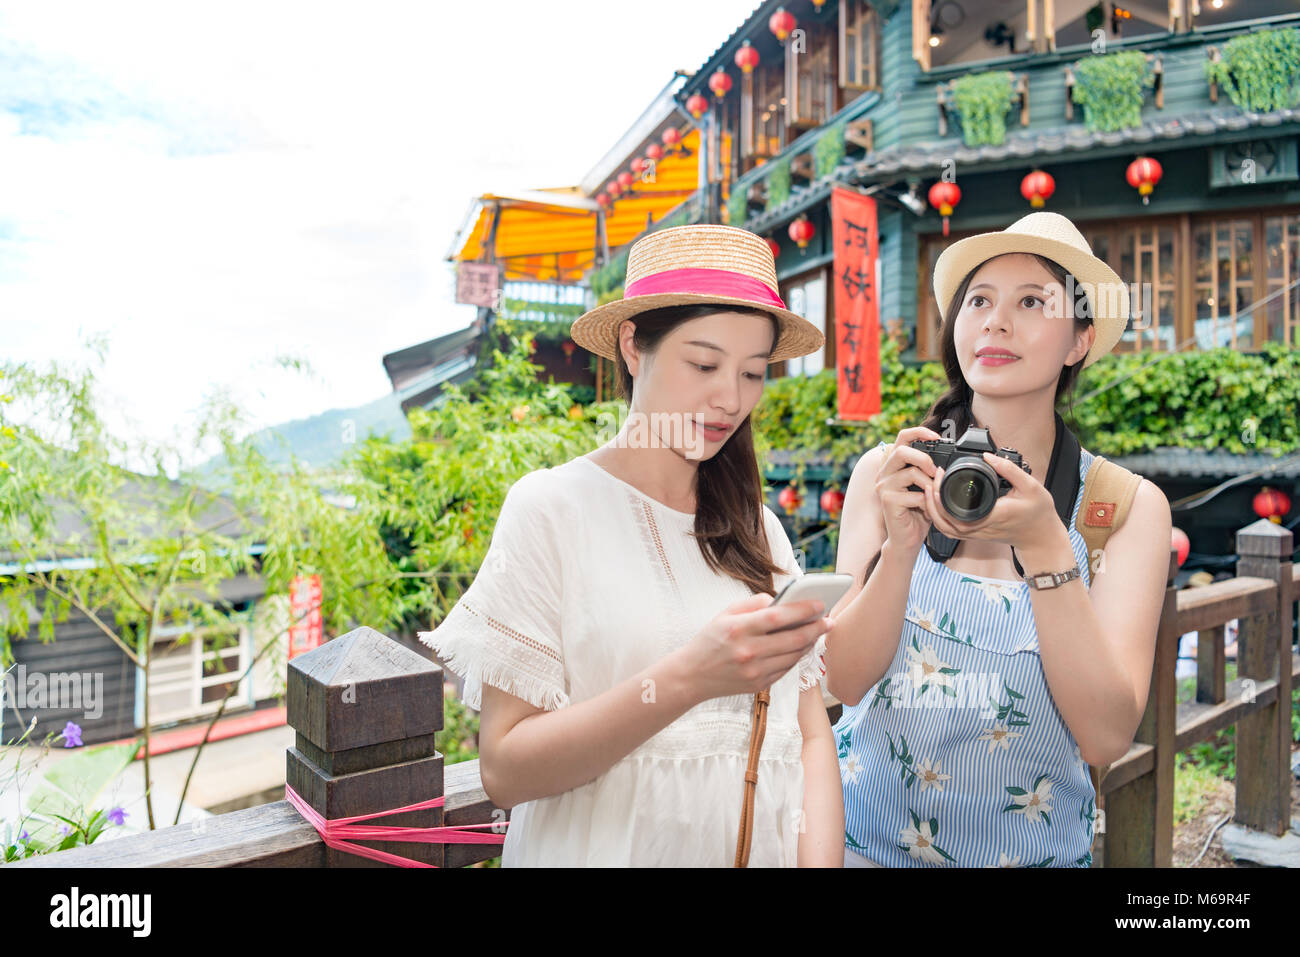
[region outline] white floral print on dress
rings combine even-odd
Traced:
[[[977,740],[989,743],[989,753],[1000,747],[1005,751],[1009,749],[1012,739],[1019,737],[1021,732],[1013,731],[1000,726],[984,730]]]

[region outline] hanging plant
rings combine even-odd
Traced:
[[[789,198],[791,185],[790,161],[788,157],[779,161],[774,161],[767,176],[766,211],[770,211]]]
[[[1118,53],[1090,56],[1078,62],[1075,69],[1076,82],[1072,94],[1073,102],[1083,107],[1085,125],[1092,132],[1112,132],[1140,125],[1144,90],[1154,85],[1154,76],[1150,73],[1145,55],[1140,51],[1126,51]]]
[[[1011,107],[1011,74],[1004,69],[959,77],[952,82],[953,108],[959,119],[966,146],[998,145],[1004,142],[1006,133],[1006,116]]]
[[[841,122],[827,128],[818,138],[813,148],[815,178],[820,179],[830,174],[841,162],[845,154],[845,124]]]
[[[748,217],[747,198],[748,184],[737,183],[733,186],[727,203],[728,217],[728,225],[743,227]]]
[[[1300,102],[1300,89],[1296,86],[1300,78],[1300,28],[1259,30],[1233,38],[1224,45],[1222,60],[1204,63],[1206,79],[1223,87],[1232,101],[1239,109],[1249,112],[1266,112],[1288,108]]]

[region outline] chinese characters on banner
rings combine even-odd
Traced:
[[[878,251],[877,209],[875,199],[850,190],[834,188],[831,199],[834,287],[838,417],[845,420],[865,420],[880,412],[879,301],[876,285],[876,266]]]
[[[501,265],[494,263],[480,263],[462,262],[457,264],[455,302],[490,308],[498,308],[497,296],[501,283]]]
[[[292,657],[319,647],[323,637],[323,621],[320,608],[322,595],[321,575],[297,576],[292,580],[290,592],[290,613],[292,624],[290,628],[288,658]]]

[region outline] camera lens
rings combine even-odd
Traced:
[[[984,462],[955,465],[952,470],[946,473],[940,486],[940,500],[946,510],[956,518],[963,521],[977,521],[990,513],[997,497],[996,476],[988,474],[993,471]]]

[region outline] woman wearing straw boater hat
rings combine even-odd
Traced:
[[[802,573],[780,521],[764,501],[749,423],[770,363],[822,348],[823,332],[787,308],[779,296],[772,253],[762,238],[733,226],[693,225],[664,229],[640,239],[629,251],[624,298],[593,309],[572,323],[572,339],[615,364],[628,415],[617,435],[600,448],[555,467],[527,473],[509,489],[485,561],[471,586],[436,631],[422,635],[451,669],[465,677],[467,704],[482,711],[479,740],[483,787],[496,805],[513,808],[502,856],[502,866],[557,865],[672,866],[841,866],[843,825],[842,795],[822,692],[820,653],[831,623],[821,602],[801,601],[767,608],[780,586]]]
[[[923,422],[861,456],[851,477],[842,516],[837,570],[857,575],[854,588],[836,605],[824,655],[827,688],[847,706],[834,729],[844,776],[847,866],[1089,866],[1097,806],[1093,772],[1126,754],[1145,707],[1169,559],[1171,525],[1169,504],[1157,486],[1081,448],[1055,409],[1082,369],[1109,352],[1123,334],[1129,312],[1128,289],[1065,216],[1034,211],[1003,230],[964,238],[943,250],[933,272],[934,291],[942,316],[941,355],[949,386]],[[975,448],[967,462],[948,470],[916,441],[963,441],[969,427],[984,429],[993,452]],[[1004,452],[1018,452],[1027,470]]]

